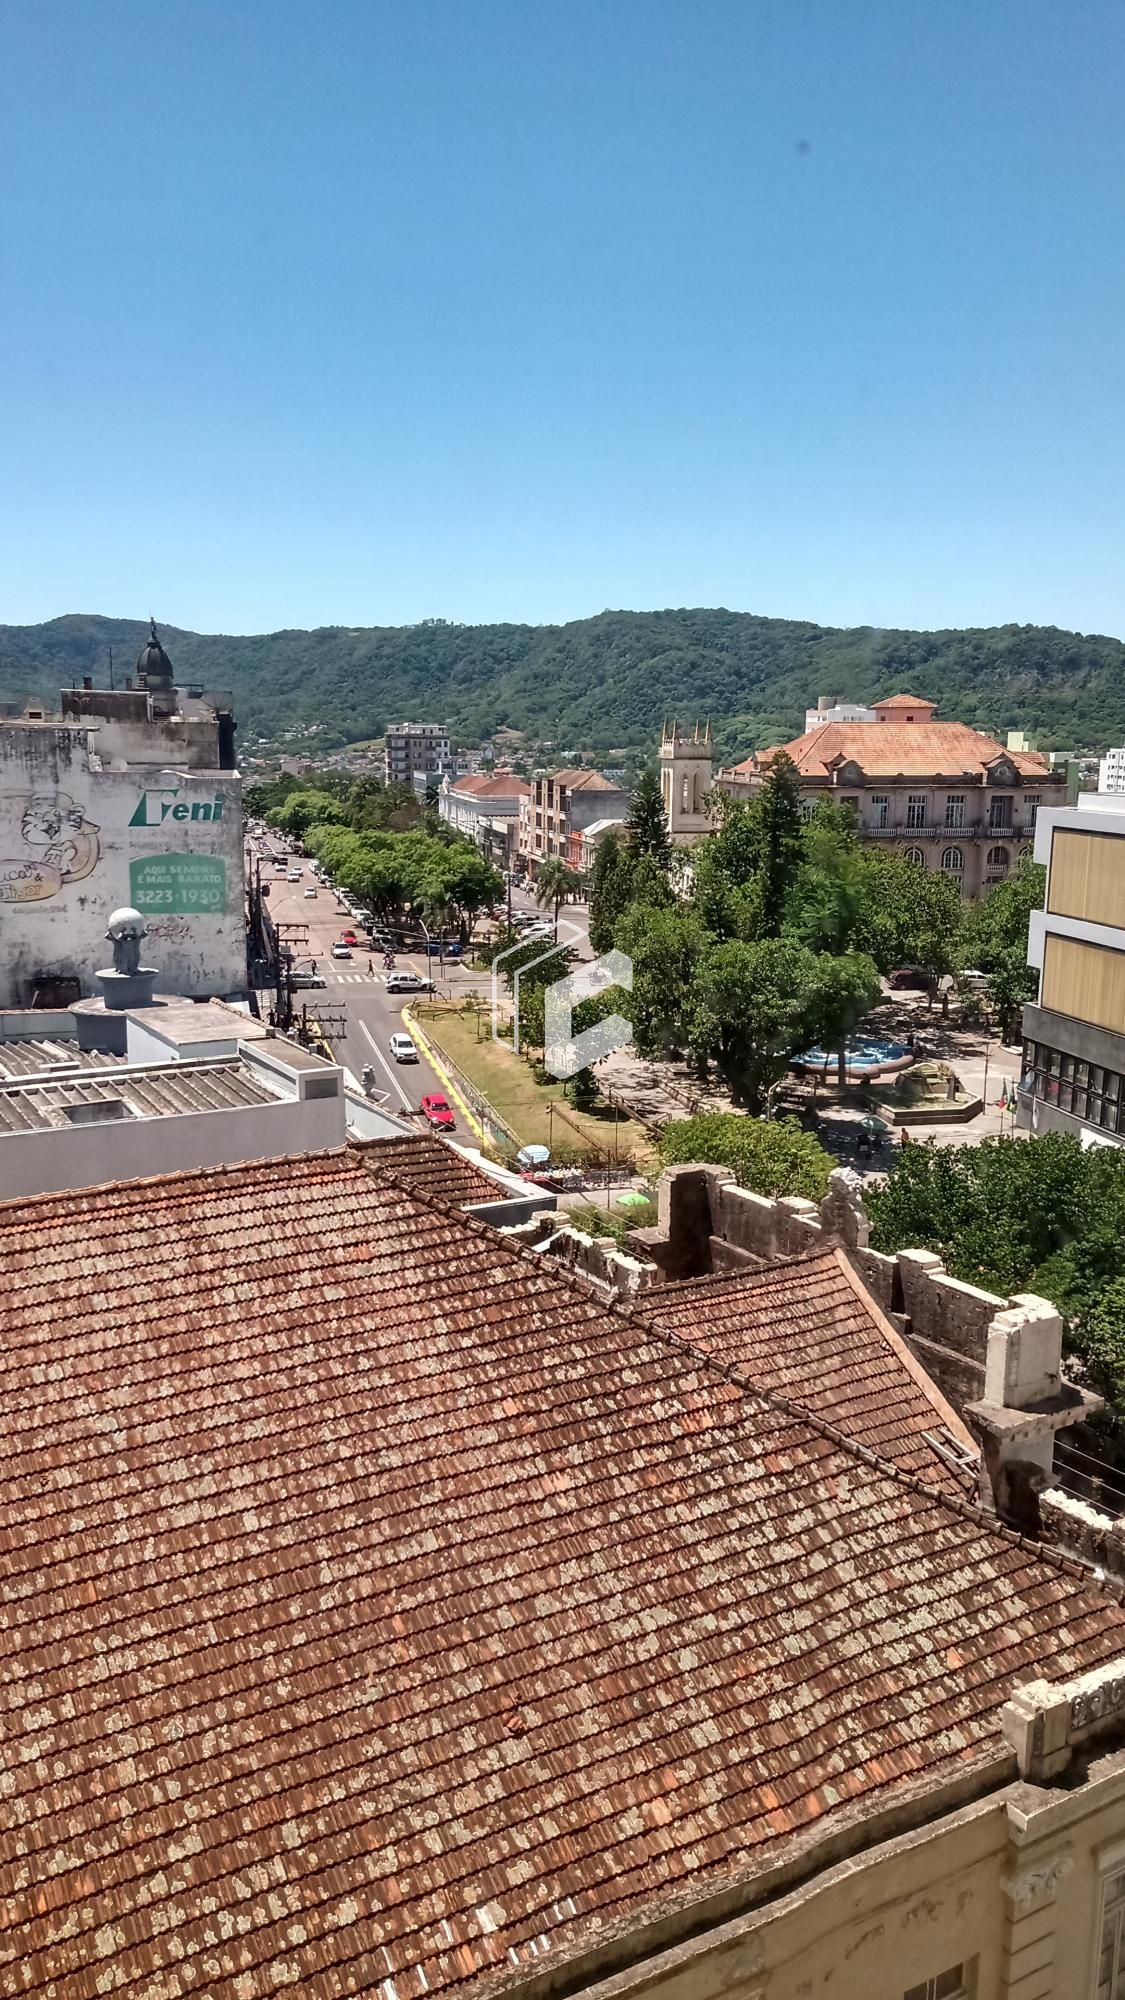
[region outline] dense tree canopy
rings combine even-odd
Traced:
[[[810,1200],[821,1200],[827,1191],[832,1159],[813,1137],[792,1120],[758,1120],[732,1114],[710,1113],[668,1123],[661,1136],[659,1150],[663,1165],[700,1161],[724,1166],[734,1173],[740,1185],[764,1196],[798,1195]]]
[[[1085,1152],[1077,1140],[1056,1133],[1025,1141],[993,1140],[959,1147],[909,1146],[886,1186],[867,1192],[873,1247],[888,1252],[912,1246],[937,1251],[953,1275],[1005,1295],[1029,1290],[1051,1299],[1066,1317],[1069,1349],[1083,1363],[1091,1383],[1119,1407],[1125,1407],[1125,1183],[1125,1150],[1097,1146]]]

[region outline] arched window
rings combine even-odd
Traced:
[[[1004,847],[996,846],[987,851],[986,866],[991,872],[1003,873],[1008,870],[1010,863],[1008,851]]]
[[[941,868],[948,872],[959,873],[963,871],[964,865],[963,851],[955,847],[948,847],[943,852],[941,858]]]
[[[910,847],[905,851],[904,858],[906,862],[919,866],[925,866],[925,859],[923,850],[917,847]]]
[[[682,778],[681,793],[681,804],[683,812],[686,813],[690,811],[689,788],[689,778],[688,774],[684,774]]]
[[[1019,857],[1020,861],[1028,861],[1032,859],[1034,850],[1033,845],[1029,843],[1024,843],[1019,850]]]

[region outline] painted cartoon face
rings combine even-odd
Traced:
[[[59,840],[65,829],[71,834],[81,830],[83,817],[81,809],[61,796],[54,798],[30,798],[21,818],[21,832],[26,844],[35,849],[49,849]]]

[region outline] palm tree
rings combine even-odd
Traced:
[[[537,905],[542,909],[553,903],[553,919],[556,942],[557,936],[559,909],[564,900],[579,891],[582,885],[582,877],[559,858],[552,857],[545,860],[539,868],[536,876],[534,892]]]

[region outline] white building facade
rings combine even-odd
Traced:
[[[1099,760],[1098,793],[1103,794],[1125,794],[1125,747],[1116,747],[1108,750]]]
[[[99,752],[100,725],[54,720],[0,723],[0,1007],[23,1006],[62,981],[76,998],[94,993],[93,972],[110,961],[105,934],[109,914],[126,904],[142,911],[166,991],[200,998],[238,995],[246,986],[241,779],[236,770],[106,761]]]

